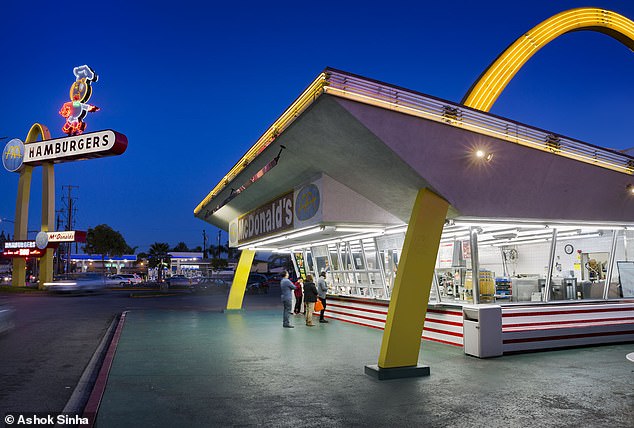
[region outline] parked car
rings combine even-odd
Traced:
[[[48,291],[55,293],[85,293],[102,291],[106,285],[106,278],[99,274],[85,273],[74,276],[72,279],[67,279],[56,281],[49,283],[44,283],[44,288],[48,289]]]
[[[232,281],[220,278],[208,277],[202,277],[192,282],[191,287],[192,291],[198,293],[211,292],[223,289],[227,290],[231,287]]]
[[[142,284],[143,280],[139,275],[135,274],[118,274],[116,275],[124,279],[128,279],[130,284],[133,285],[137,285]]]
[[[268,293],[269,285],[269,279],[264,274],[251,273],[248,278],[246,288],[246,292],[250,294],[264,294]]]
[[[274,286],[279,286],[281,281],[284,277],[281,273],[276,273],[274,274],[268,275],[267,283],[269,287]]]
[[[170,287],[181,287],[185,286],[186,287],[190,286],[192,282],[191,279],[183,275],[174,275],[171,277],[167,278],[167,282]]]
[[[122,275],[110,275],[105,278],[105,286],[107,287],[128,286],[132,285],[132,283],[130,279],[125,277]]]
[[[0,281],[1,285],[10,285],[12,280],[12,275],[9,273],[4,273],[0,274]]]

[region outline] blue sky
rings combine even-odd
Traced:
[[[73,67],[88,63],[99,75],[90,103],[102,109],[86,117],[87,132],[110,128],[128,135],[129,147],[122,156],[56,165],[57,208],[61,207],[61,185],[76,185],[78,231],[104,222],[122,233],[128,244],[144,252],[154,242],[185,243],[192,247],[202,244],[202,229],[215,240],[217,229],[193,217],[193,209],[313,78],[328,66],[458,102],[489,63],[520,35],[550,16],[566,9],[588,5],[577,1],[474,1],[430,2],[418,1],[260,2],[142,2],[116,1],[73,5],[69,3],[5,0],[0,7],[3,24],[0,35],[1,66],[0,71],[0,136],[24,139],[33,122],[48,125],[54,138],[61,137],[64,120],[58,113],[74,80]],[[634,53],[610,37],[586,31],[563,35],[541,50],[516,76],[491,110],[496,114],[597,145],[617,149],[634,147],[634,121],[631,116],[634,93]],[[18,175],[1,169],[0,174],[0,218],[14,219]],[[41,170],[37,169],[32,184],[29,230],[40,229]],[[597,1],[593,6],[611,9],[634,20],[633,1]],[[0,229],[12,233],[12,224],[4,222]]]

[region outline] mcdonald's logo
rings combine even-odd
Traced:
[[[10,172],[18,171],[22,167],[23,163],[25,150],[24,149],[24,145],[22,141],[18,139],[11,139],[6,145],[3,151],[2,156],[3,167]]]

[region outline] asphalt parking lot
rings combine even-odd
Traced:
[[[215,311],[220,311],[226,301],[225,295],[198,295],[183,293],[167,296],[130,297],[131,291],[112,291],[97,295],[55,295],[32,293],[22,295],[10,294],[0,295],[0,299],[15,310],[15,328],[0,336],[0,415],[10,411],[41,412],[60,412],[66,404],[91,357],[114,318],[125,310],[140,309]]]

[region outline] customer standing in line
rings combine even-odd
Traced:
[[[280,283],[281,293],[281,298],[283,305],[283,328],[294,328],[294,326],[290,324],[290,316],[292,305],[292,299],[293,295],[292,291],[296,289],[295,285],[290,281],[288,271],[283,271],[283,278]]]
[[[295,297],[295,301],[294,314],[300,314],[302,305],[303,287],[302,289],[303,281],[303,280],[300,276],[297,281],[295,283],[296,288],[294,292]]]
[[[319,276],[317,283],[318,297],[322,304],[324,308],[320,311],[320,315],[319,322],[322,323],[328,323],[328,321],[324,319],[324,315],[326,307],[326,296],[328,291],[328,287],[325,279],[326,277],[326,273],[322,271]]]
[[[306,310],[305,309],[306,317],[306,326],[314,326],[313,319],[312,320],[315,302],[317,301],[318,291],[313,280],[312,275],[306,275],[306,279],[304,283],[304,299]]]

